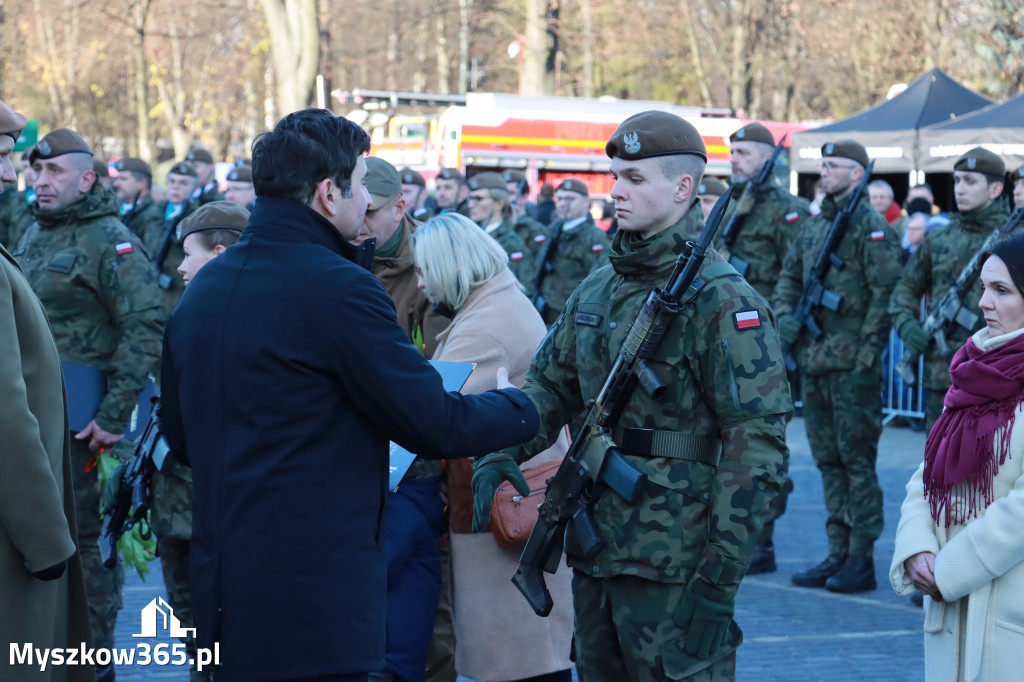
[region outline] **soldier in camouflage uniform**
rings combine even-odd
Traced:
[[[540,276],[540,269],[547,269],[540,291],[536,292],[544,304],[541,314],[548,327],[554,323],[572,292],[585,277],[598,268],[608,263],[607,246],[609,242],[607,235],[595,224],[589,212],[589,194],[587,186],[578,179],[567,179],[558,186],[555,193],[558,218],[547,230],[550,234],[537,261],[538,271],[533,282]]]
[[[88,424],[70,424],[73,434],[71,455],[79,537],[95,647],[113,648],[117,612],[121,605],[122,566],[112,570],[103,567],[97,542],[101,527],[95,453],[120,441],[149,373],[155,370],[160,357],[163,320],[154,274],[137,240],[117,218],[117,201],[113,191],[95,182],[91,148],[76,132],[61,128],[46,135],[35,147],[32,163],[37,173],[34,221],[14,254],[47,313],[67,379],[70,365],[101,371],[107,389]],[[97,391],[83,390],[68,378],[69,412],[90,408],[89,400]],[[98,673],[98,680],[113,679],[111,667]]]
[[[979,304],[982,291],[976,285],[969,289],[963,302],[968,310],[979,316],[976,328],[968,331],[957,325],[947,336],[948,354],[941,354],[925,331],[920,320],[921,298],[930,292],[933,304],[946,294],[969,261],[991,234],[1006,223],[1008,216],[1007,203],[1001,196],[1004,186],[1005,164],[999,156],[980,146],[965,153],[954,163],[954,193],[960,213],[952,221],[929,232],[915,251],[892,295],[889,311],[892,316],[892,323],[907,349],[915,355],[925,354],[924,376],[920,377],[926,392],[926,431],[929,431],[943,409],[943,399],[951,384],[950,363],[953,355],[984,322]]]
[[[224,195],[225,200],[241,205],[248,211],[252,210],[255,200],[255,192],[251,167],[241,162],[230,170],[225,177],[227,185]]]
[[[197,172],[189,163],[180,162],[171,167],[167,175],[166,188],[168,199],[161,206],[164,220],[160,223],[152,223],[143,238],[144,244],[151,259],[156,258],[160,247],[164,239],[169,239],[169,247],[161,263],[157,265],[158,275],[158,286],[162,290],[165,319],[169,318],[183,291],[184,285],[182,279],[174,274],[177,264],[181,262],[185,255],[180,237],[180,222],[199,208],[200,204],[196,202],[192,195],[199,182]]]
[[[29,160],[33,147],[22,154],[22,170],[25,181],[25,190],[16,192],[11,188],[4,192],[3,197],[0,201],[0,242],[10,251],[14,251],[28,226],[34,221],[31,208],[36,196],[33,187],[35,180],[35,173]]]
[[[111,185],[121,203],[121,221],[145,244],[147,238],[159,233],[164,223],[163,208],[151,198],[152,182],[152,170],[148,163],[138,158],[127,157],[117,161],[115,167],[118,174]]]
[[[501,175],[488,171],[474,175],[468,182],[470,193],[468,198],[470,218],[479,225],[499,243],[509,256],[509,268],[524,287],[526,294],[530,295],[536,270],[533,256],[523,241],[515,232],[512,221],[512,210],[508,202],[507,186]]]
[[[425,205],[429,196],[427,192],[425,179],[422,174],[409,168],[404,168],[399,171],[402,184],[402,194],[407,213],[414,221],[423,222],[430,218],[433,214]]]
[[[520,237],[531,251],[535,260],[539,259],[547,239],[548,229],[529,215],[527,210],[529,193],[529,185],[523,172],[515,169],[506,169],[501,174],[506,183],[509,196],[509,203],[513,210],[514,230]]]
[[[1014,207],[1019,208],[1024,207],[1024,165],[1014,171],[1010,175],[1010,179],[1013,189],[1012,193],[1013,197]]]
[[[471,217],[468,199],[468,187],[464,175],[456,169],[446,168],[441,168],[435,178],[436,197],[438,214],[451,211],[455,211],[467,217]]]
[[[876,473],[877,446],[881,431],[882,351],[889,337],[888,299],[900,274],[900,240],[887,222],[864,199],[858,204],[834,252],[845,265],[830,268],[822,284],[841,298],[837,313],[822,307],[816,318],[824,334],[814,341],[792,314],[838,210],[845,208],[869,161],[864,147],[852,140],[826,144],[822,149],[822,185],[826,193],[821,213],[805,221],[784,263],[773,298],[781,339],[792,346],[801,375],[801,392],[807,435],[814,459],[822,475],[826,507],[829,556],[817,566],[791,577],[796,586],[825,587],[834,592],[850,593],[876,589],[872,546],[883,530],[882,492]]]
[[[708,176],[702,179],[697,191],[697,195],[701,205],[705,220],[709,217],[710,213],[720,196],[727,190],[727,185],[717,178]]]
[[[222,201],[226,198],[219,190],[218,184],[215,174],[216,166],[213,158],[209,151],[201,148],[196,148],[189,151],[186,156],[185,161],[195,168],[198,180],[197,184],[191,196],[193,203],[198,206],[215,201]]]
[[[574,570],[575,652],[579,680],[626,680],[649,682],[668,680],[733,680],[736,650],[743,638],[733,619],[735,596],[772,500],[786,477],[790,458],[785,443],[785,424],[792,405],[772,313],[766,302],[710,248],[697,281],[666,333],[653,359],[667,383],[664,396],[656,400],[639,388],[632,392],[617,426],[616,440],[629,463],[648,477],[641,502],[634,507],[612,492],[605,492],[592,507],[597,530],[607,544],[590,562],[581,557],[571,523],[566,534],[566,558]],[[493,454],[476,461],[474,527],[484,527],[493,489],[517,470],[515,464],[553,442],[563,425],[576,419],[600,390],[634,318],[652,287],[664,286],[678,254],[687,252],[686,240],[702,230],[703,218],[694,196],[706,163],[705,144],[691,124],[670,113],[647,111],[624,120],[608,143],[619,229],[610,248],[611,267],[598,269],[579,285],[533,359],[524,389],[542,415],[540,436],[517,452]]]

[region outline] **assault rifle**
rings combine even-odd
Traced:
[[[555,573],[560,563],[566,526],[571,522],[582,553],[588,559],[596,555],[606,543],[598,534],[591,513],[591,507],[606,487],[634,505],[640,501],[647,478],[625,459],[613,440],[612,431],[637,383],[652,397],[658,398],[667,387],[649,362],[670,324],[682,307],[681,300],[695,279],[731,194],[731,188],[719,198],[697,242],[691,242],[688,256],[680,253],[665,288],[652,289],[632,325],[604,384],[596,399],[590,402],[588,412],[556,474],[548,482],[547,493],[512,580],[539,616],[547,616],[554,605],[544,580],[543,572]]]
[[[737,271],[745,279],[750,263],[731,254],[732,248],[746,218],[754,207],[755,193],[759,191],[769,182],[773,175],[776,162],[783,148],[787,135],[784,134],[775,147],[771,157],[764,162],[759,173],[755,179],[749,181],[738,201],[736,209],[726,226],[719,242],[718,250],[724,255],[728,255],[728,261]]]
[[[143,540],[150,537],[148,515],[151,499],[150,485],[153,472],[162,468],[169,451],[168,445],[159,430],[157,401],[154,397],[153,409],[143,435],[138,442],[119,482],[114,499],[108,500],[104,513],[106,517],[102,526],[99,542],[103,565],[108,568],[116,566],[118,560],[117,543],[121,536],[139,523]]]
[[[801,328],[806,327],[813,341],[819,338],[824,333],[814,316],[822,306],[833,311],[838,311],[841,300],[840,296],[825,288],[824,281],[831,266],[839,270],[845,266],[845,262],[834,252],[847,231],[850,220],[864,194],[875,163],[871,161],[865,170],[860,181],[851,194],[850,201],[836,216],[827,234],[823,245],[815,261],[793,312],[794,318],[800,322]],[[793,372],[797,370],[797,365],[789,344],[784,343],[782,348],[786,371]]]
[[[1004,224],[992,232],[974,254],[955,281],[939,300],[927,316],[923,326],[926,332],[934,342],[939,353],[943,355],[949,355],[947,336],[958,326],[972,334],[977,328],[978,315],[963,305],[963,297],[975,283],[980,273],[980,256],[990,250],[995,243],[1012,232],[1024,219],[1024,207],[1018,207]],[[907,349],[896,369],[906,385],[916,385],[915,369],[918,356]]]
[[[168,274],[163,271],[164,262],[177,235],[178,227],[190,208],[194,198],[191,193],[182,203],[179,212],[165,230],[151,261],[157,272],[157,282],[159,287],[166,290],[171,288],[173,281],[172,275]]]
[[[137,211],[141,196],[141,192],[138,192],[135,196],[130,209],[120,218],[123,225],[129,226]]]
[[[547,303],[541,292],[542,286],[547,276],[554,270],[553,261],[557,251],[562,232],[562,221],[557,221],[551,234],[548,238],[534,281],[533,293],[531,299],[537,311],[543,315]]]

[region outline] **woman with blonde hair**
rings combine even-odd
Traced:
[[[549,618],[538,618],[510,581],[517,566],[521,549],[502,549],[490,532],[472,533],[472,463],[461,459],[448,461],[449,500],[456,642],[456,668],[461,675],[488,682],[517,680],[570,681],[572,665],[568,657],[573,628],[569,569],[565,568],[547,579],[556,604]],[[462,392],[474,393],[494,388],[496,369],[505,367],[511,383],[522,387],[532,355],[547,331],[544,323],[508,267],[508,257],[500,245],[470,220],[454,212],[431,218],[412,235],[411,242],[420,286],[433,304],[454,319],[439,336],[434,360],[466,362],[477,364]],[[553,446],[522,465],[523,470],[563,457],[567,448],[564,434]]]

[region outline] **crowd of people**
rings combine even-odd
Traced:
[[[722,680],[734,678],[742,632],[732,616],[743,576],[778,571],[772,534],[792,490],[785,430],[799,398],[812,454],[823,480],[828,556],[790,578],[795,585],[848,595],[877,589],[874,548],[884,526],[876,463],[882,424],[883,351],[894,328],[911,356],[923,356],[929,437],[921,466],[908,485],[890,575],[894,590],[924,594],[928,679],[999,679],[1016,669],[1023,618],[1013,604],[1024,546],[1017,538],[1021,450],[1014,422],[1024,400],[1018,348],[1024,325],[1024,237],[1009,208],[1024,205],[1024,177],[984,147],[969,150],[953,164],[956,213],[940,214],[927,184],[913,187],[900,207],[889,184],[866,177],[871,159],[856,140],[835,140],[821,147],[820,195],[813,204],[767,176],[777,140],[757,122],[732,133],[729,184],[704,174],[708,152],[694,126],[671,114],[650,110],[624,120],[608,141],[615,225],[605,230],[592,215],[590,189],[582,177],[540,187],[534,204],[523,172],[438,170],[432,195],[422,173],[373,157],[368,134],[345,118],[314,108],[287,115],[218,184],[212,154],[198,147],[170,167],[158,202],[151,166],[135,157],[107,165],[73,129],[54,129],[21,155],[25,189],[17,192],[12,149],[26,118],[0,103],[0,235],[8,395],[0,419],[10,455],[0,487],[0,628],[12,643],[112,649],[125,568],[104,566],[98,546],[103,504],[98,458],[121,442],[147,382],[160,388],[160,425],[172,453],[152,480],[151,520],[169,603],[185,628],[187,652],[220,646],[214,680],[454,682],[458,674],[488,682],[596,680]],[[584,519],[566,525],[563,568],[546,579],[555,610],[541,619],[509,581],[523,547],[500,545],[490,530],[491,500],[504,484],[529,497],[526,473],[565,457],[580,418],[601,390],[650,291],[664,286],[680,260],[691,262],[699,274],[671,305],[661,342],[644,350],[643,373],[603,432],[644,483],[634,500],[593,481]],[[976,254],[978,267],[938,341],[922,315],[954,286]],[[51,669],[26,679],[114,680],[112,664]],[[475,368],[460,393],[446,391],[430,361],[469,363]],[[389,440],[418,455],[396,488],[387,484]],[[693,245],[704,232],[715,247],[702,254]],[[820,290],[809,315],[805,304],[814,283]],[[192,665],[193,682],[212,678]]]

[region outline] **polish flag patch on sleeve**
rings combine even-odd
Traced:
[[[541,243],[545,242],[547,238],[545,235],[541,234],[540,235],[536,235],[533,239],[535,243]]]
[[[785,215],[785,219],[787,223],[791,223],[797,221],[800,216],[799,212],[794,211]]]
[[[123,242],[115,245],[116,252],[121,255],[133,252],[133,245],[129,242]]]
[[[604,248],[602,244],[594,244],[591,248],[592,252],[597,253],[598,253],[602,252]]]
[[[523,252],[518,251],[510,254],[509,257],[512,262],[517,262],[523,260],[524,256]]]
[[[871,241],[880,241],[885,239],[885,232],[880,230],[879,231],[875,231],[870,234]]]
[[[737,330],[742,330],[762,327],[758,309],[748,309],[735,312],[734,319]]]

